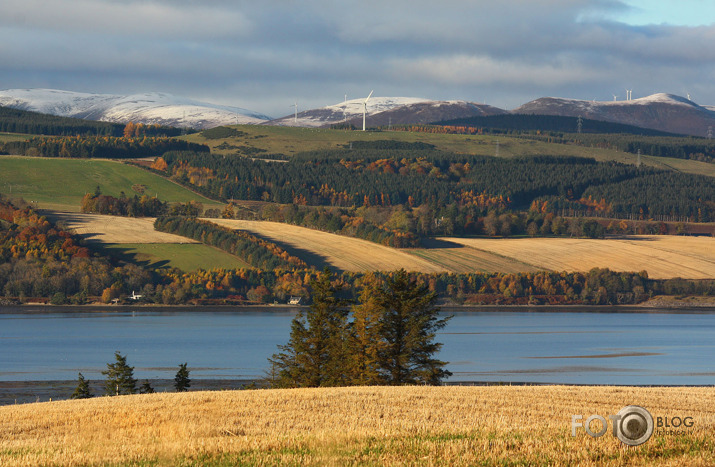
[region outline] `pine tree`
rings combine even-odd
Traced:
[[[426,286],[420,286],[410,279],[406,271],[402,269],[393,274],[382,288],[376,290],[376,302],[382,310],[380,331],[385,342],[385,348],[380,351],[380,367],[387,384],[438,384],[452,373],[443,368],[447,363],[434,358],[434,354],[438,352],[443,344],[434,342],[435,332],[445,326],[451,317],[438,319],[439,308],[434,305],[438,294],[429,291]]]
[[[175,390],[178,392],[183,392],[187,391],[190,386],[191,380],[189,377],[189,371],[187,368],[187,363],[179,364],[179,369],[176,374],[175,379]]]
[[[380,371],[380,353],[386,349],[386,343],[382,337],[382,325],[381,321],[382,311],[377,301],[380,284],[374,274],[370,273],[364,277],[360,297],[360,304],[352,308],[353,318],[350,337],[349,354],[350,383],[354,385],[377,385],[385,383]]]
[[[107,370],[101,372],[106,376],[105,391],[107,395],[119,395],[132,394],[136,393],[136,385],[137,381],[133,376],[133,372],[134,368],[129,366],[126,361],[126,356],[122,356],[119,351],[115,351],[115,363],[107,364]]]
[[[72,399],[83,399],[92,398],[93,396],[90,390],[89,383],[83,376],[81,372],[78,372],[78,384],[76,388],[71,396]]]
[[[142,394],[148,394],[155,393],[155,391],[151,385],[150,384],[148,380],[145,380],[140,387],[138,391]]]
[[[345,363],[348,351],[349,324],[347,318],[348,313],[346,301],[336,296],[338,290],[331,284],[332,274],[327,267],[317,280],[311,281],[312,295],[312,304],[307,312],[300,311],[292,323],[289,342],[283,346],[279,346],[280,352],[268,360],[277,371],[277,377],[273,384],[278,387],[302,387],[339,386],[349,384],[348,373]]]

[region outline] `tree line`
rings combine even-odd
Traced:
[[[115,354],[115,361],[112,363],[107,363],[107,369],[101,372],[105,377],[105,395],[110,396],[128,395],[137,393],[146,394],[156,392],[147,379],[144,381],[141,386],[137,387],[138,380],[134,376],[134,368],[127,363],[127,357],[116,351]],[[179,365],[174,380],[174,388],[175,392],[186,392],[191,386],[190,372],[186,362]],[[78,374],[78,385],[70,397],[73,399],[86,399],[94,397],[90,387],[90,381],[85,378],[80,371]]]
[[[100,136],[113,136],[118,137],[126,135],[128,125],[106,122],[58,116],[0,106],[0,132],[57,136],[87,135]],[[151,136],[180,136],[182,129],[157,125],[130,124],[134,131],[138,125],[141,125],[140,130],[136,136],[144,135]]]
[[[188,142],[173,138],[144,136],[140,137],[90,136],[54,136],[52,137],[34,137],[24,141],[13,141],[0,144],[0,150],[7,154],[13,154],[31,156],[76,158],[112,158],[121,159],[157,156],[169,151],[179,150],[184,151],[209,152],[208,146]]]
[[[282,268],[308,268],[307,264],[301,259],[291,255],[274,243],[258,237],[246,231],[231,229],[227,227],[217,225],[211,222],[189,217],[173,216],[164,216],[156,219],[154,226],[156,230],[175,234],[194,239],[206,244],[217,247],[233,255],[240,257],[256,268],[267,270]]]

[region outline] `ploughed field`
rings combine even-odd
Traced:
[[[415,464],[434,465],[709,465],[715,464],[715,388],[703,387],[486,386],[455,386],[447,387],[369,387],[170,393],[97,398],[81,401],[60,401],[0,407],[0,464],[4,466],[51,465],[229,465],[245,464],[332,465],[352,464],[393,465]],[[610,417],[631,404],[645,407],[654,418],[654,434],[644,444],[630,448],[613,436]],[[572,415],[580,415],[582,424],[593,414],[606,419],[609,428],[602,437],[590,437],[581,426],[572,437]],[[595,420],[590,426],[591,432],[599,432],[602,426]],[[679,425],[677,433],[666,431],[666,426]]]

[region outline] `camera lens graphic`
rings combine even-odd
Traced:
[[[617,436],[620,441],[630,446],[637,446],[643,444],[652,436],[654,428],[653,416],[643,407],[631,405],[623,408],[616,414],[621,417],[618,420]]]

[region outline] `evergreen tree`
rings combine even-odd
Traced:
[[[72,399],[83,399],[92,398],[93,395],[90,390],[89,383],[83,376],[80,371],[78,374],[78,384],[71,396]]]
[[[119,351],[115,351],[115,363],[107,363],[107,370],[101,372],[106,376],[105,391],[107,395],[123,395],[136,393],[136,385],[137,381],[133,376],[133,372],[134,368],[128,365],[126,361],[126,356],[122,356]]]
[[[443,378],[450,376],[451,372],[443,368],[447,363],[434,358],[434,354],[438,352],[443,344],[434,342],[435,332],[445,326],[451,317],[438,319],[439,308],[434,305],[438,294],[429,291],[426,286],[420,286],[410,279],[406,271],[402,269],[393,274],[382,288],[376,290],[376,301],[382,310],[381,323],[381,332],[386,347],[380,351],[380,367],[387,383],[396,385],[405,384],[439,384]]]
[[[142,394],[148,394],[155,393],[155,391],[151,385],[150,384],[148,380],[145,380],[140,387],[138,391]]]
[[[377,291],[381,285],[373,273],[368,273],[363,280],[362,289],[360,296],[360,304],[353,307],[353,320],[351,329],[349,363],[351,384],[358,385],[377,385],[385,383],[380,371],[380,353],[386,349],[386,343],[382,337],[382,325],[381,320],[382,310],[377,302]]]
[[[292,323],[289,343],[278,348],[282,351],[268,360],[278,373],[273,384],[278,387],[302,387],[339,386],[349,384],[345,363],[347,359],[349,327],[347,316],[346,301],[336,296],[338,290],[332,285],[332,273],[327,267],[317,280],[311,281],[313,302],[307,312],[300,311]]]
[[[189,377],[189,371],[187,368],[187,363],[179,364],[179,369],[176,374],[175,379],[175,390],[178,392],[183,392],[187,391],[190,386],[191,380]]]

